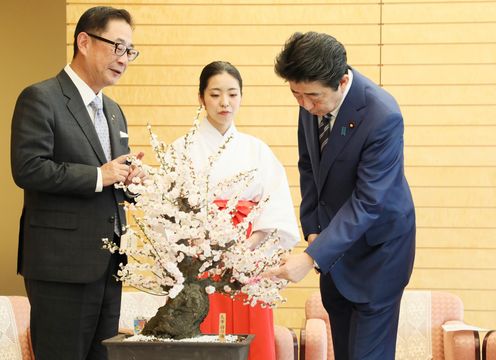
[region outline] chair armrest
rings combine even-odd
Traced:
[[[134,332],[132,328],[129,328],[119,327],[118,332],[119,334],[134,335]]]
[[[300,360],[323,360],[327,359],[327,352],[328,348],[327,339],[326,325],[324,321],[320,319],[307,319],[305,329],[302,329],[300,335]]]
[[[0,319],[2,322],[0,326],[0,358],[9,358],[17,359],[34,360],[34,354],[32,348],[30,325],[30,304],[26,296],[0,296]],[[12,332],[8,331],[5,333],[10,328]]]
[[[477,331],[467,330],[462,330],[464,331],[443,332],[444,354],[446,360],[476,360],[480,359],[480,347],[479,334]],[[449,321],[445,323],[450,324],[462,323],[461,321]]]
[[[279,360],[297,360],[298,352],[298,344],[296,335],[292,329],[279,325],[275,325],[274,328],[275,341],[276,359]]]
[[[483,342],[482,356],[482,360],[496,360],[496,330],[490,330],[486,335]]]

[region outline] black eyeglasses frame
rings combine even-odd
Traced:
[[[139,51],[133,48],[128,48],[125,44],[113,41],[94,34],[86,32],[87,35],[100,41],[105,42],[109,44],[114,45],[114,52],[117,56],[121,56],[125,54],[127,55],[128,61],[133,61],[139,55]]]

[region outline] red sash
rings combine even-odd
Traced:
[[[232,223],[236,226],[243,221],[257,203],[252,201],[244,200],[240,200],[237,205],[232,218]],[[218,199],[213,202],[218,206],[221,211],[227,208],[227,200],[222,200]],[[252,224],[250,223],[247,229],[247,234],[246,238],[250,237],[252,230]],[[197,277],[200,279],[204,279],[208,277],[208,272],[204,272]],[[211,279],[214,281],[219,281],[220,279],[219,275],[211,275]]]
[[[233,211],[233,215],[232,220],[234,225],[237,225],[242,222],[251,211],[253,207],[257,205],[257,202],[246,200],[239,200],[236,207],[236,211]],[[226,209],[228,200],[224,200],[218,199],[213,202],[218,206],[220,210]],[[250,223],[247,229],[247,239],[251,235],[252,229],[252,224]]]

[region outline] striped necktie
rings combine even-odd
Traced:
[[[331,121],[332,117],[331,113],[321,117],[318,130],[319,132],[319,139],[320,149],[321,155],[323,151],[328,142],[330,132],[331,128]]]

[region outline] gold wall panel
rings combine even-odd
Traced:
[[[298,107],[286,84],[273,73],[273,63],[285,40],[295,31],[323,31],[335,36],[347,47],[349,64],[391,92],[400,104],[405,122],[405,171],[416,203],[417,221],[417,261],[409,288],[449,291],[461,296],[464,302],[466,322],[493,329],[496,324],[496,267],[494,263],[496,252],[496,102],[496,21],[496,1],[418,0],[336,0],[332,1],[292,0],[216,0],[214,5],[208,0],[110,0],[105,3],[128,8],[136,17],[134,44],[142,52],[116,87],[106,88],[105,93],[120,102],[128,120],[132,151],[146,150],[146,161],[156,165],[149,145],[145,124],[150,123],[163,140],[169,142],[182,135],[191,125],[197,106],[198,77],[203,66],[214,60],[228,60],[239,68],[244,80],[243,104],[236,122],[239,130],[259,137],[268,143],[286,168],[297,215],[299,210],[297,127]],[[275,322],[298,329],[302,327],[304,301],[309,294],[318,290],[318,276],[312,272],[301,282],[283,291],[289,300],[275,311]],[[72,57],[72,34],[76,20],[87,6],[100,4],[97,0],[67,1],[67,60]],[[295,251],[302,252],[307,244],[300,240]]]

